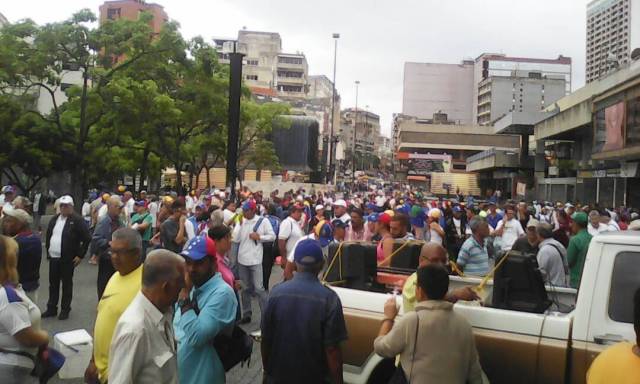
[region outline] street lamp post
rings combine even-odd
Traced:
[[[358,90],[360,82],[361,81],[357,80],[355,82],[356,87],[355,108],[354,128],[353,133],[352,157],[352,185],[355,186],[355,181],[356,159],[356,140],[358,112]]]
[[[370,139],[371,135],[369,134],[368,119],[368,113],[369,105],[365,105],[365,126],[364,124],[365,129],[364,129],[367,142],[367,146],[368,148],[368,140]],[[369,169],[369,167],[365,167],[365,163],[364,156],[363,155],[362,170]],[[365,153],[365,154],[369,155],[369,151],[366,148]]]
[[[235,201],[235,186],[238,175],[237,170],[238,146],[239,140],[240,107],[241,91],[242,69],[243,53],[238,52],[238,43],[234,41],[233,46],[229,53],[230,63],[229,100],[228,133],[227,158],[226,167],[227,182],[230,186],[230,199]]]
[[[326,177],[327,184],[331,183],[333,173],[333,168],[335,167],[334,162],[335,143],[334,140],[334,116],[335,102],[336,80],[337,49],[337,45],[339,37],[340,37],[339,33],[333,33],[334,45],[334,59],[333,74],[332,91],[331,110],[330,133],[328,150],[329,158],[328,160],[329,164]],[[335,183],[335,180],[332,182]]]

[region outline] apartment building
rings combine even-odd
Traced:
[[[595,80],[614,69],[629,64],[632,50],[640,47],[640,0],[593,0],[587,4],[586,79],[587,83]]]
[[[153,15],[153,19],[151,22],[151,26],[154,33],[158,34],[164,25],[168,21],[168,17],[162,5],[154,3],[148,3],[143,0],[114,0],[110,1],[105,1],[99,8],[99,20],[100,24],[104,23],[107,20],[116,20],[121,18],[129,20],[137,20],[141,12],[148,12]]]

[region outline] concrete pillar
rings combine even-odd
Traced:
[[[527,134],[521,134],[520,141],[520,162],[519,160],[520,167],[524,167],[526,164],[528,159],[529,145],[529,135]]]
[[[545,145],[545,140],[536,140],[535,162],[534,169],[537,177],[540,172],[544,177],[545,167],[545,159],[544,155]]]

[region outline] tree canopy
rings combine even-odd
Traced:
[[[216,48],[200,37],[187,40],[180,35],[178,23],[167,22],[158,35],[150,28],[151,14],[142,13],[138,20],[109,20],[94,28],[96,16],[85,8],[64,21],[41,26],[28,19],[0,28],[0,133],[3,139],[0,145],[0,170],[26,193],[42,179],[55,172],[70,172],[73,196],[80,199],[89,187],[101,184],[109,185],[126,175],[158,179],[163,168],[172,167],[177,170],[178,183],[182,183],[179,170],[189,170],[195,174],[225,160],[227,139],[229,68],[218,62]],[[283,104],[257,104],[251,99],[249,90],[244,87],[241,112],[239,168],[254,167],[259,170],[279,167],[269,136],[276,117],[289,111]]]

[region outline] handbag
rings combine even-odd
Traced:
[[[410,370],[408,379],[400,362],[397,367],[389,381],[388,384],[411,384],[412,373],[414,362],[417,345],[417,340],[419,328],[419,317],[417,312],[422,309],[415,309],[417,319],[416,322],[416,327],[414,339],[414,347],[412,355],[411,364]]]
[[[35,356],[23,351],[13,351],[0,348],[0,352],[18,355],[28,358],[33,361],[34,367],[30,374],[31,376],[39,378],[39,384],[45,384],[59,371],[64,364],[66,359],[63,354],[51,347],[46,346],[40,348],[36,356]]]
[[[236,324],[233,324],[231,332],[227,332],[229,328],[222,329],[215,337],[212,344],[215,349],[226,373],[237,364],[246,362],[249,364],[253,349],[253,339],[240,327]],[[193,310],[198,316],[200,312],[197,302],[194,302]]]
[[[253,340],[242,328],[235,324],[230,335],[221,332],[214,338],[213,345],[216,350],[226,372],[238,364],[244,365],[245,361],[249,364],[253,349]]]

